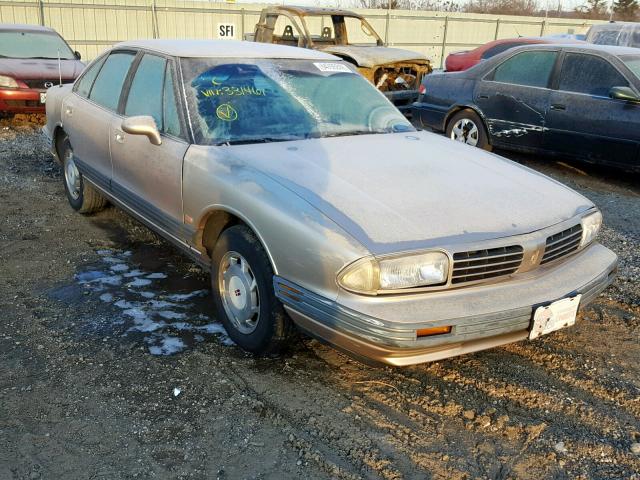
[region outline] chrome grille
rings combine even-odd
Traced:
[[[492,278],[513,274],[518,270],[523,259],[523,248],[518,245],[456,253],[452,256],[454,260],[452,278],[452,284],[477,281]]]
[[[571,253],[576,251],[579,247],[582,235],[582,228],[580,224],[578,224],[573,227],[548,237],[546,240],[545,251],[541,263],[544,264],[561,258]]]

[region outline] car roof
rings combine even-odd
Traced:
[[[153,40],[147,40],[127,41],[116,44],[113,48],[132,48],[149,50],[172,56],[189,58],[195,57],[218,58],[275,58],[321,60],[331,60],[336,61],[341,59],[332,55],[318,51],[288,46],[246,41],[228,40],[176,40],[157,39]]]
[[[51,33],[55,33],[55,30],[51,28],[37,25],[25,24],[6,24],[0,23],[0,31],[35,31]]]
[[[613,30],[618,28],[616,27],[622,27],[631,25],[634,26],[638,26],[638,23],[634,22],[621,22],[615,21],[617,22],[610,22],[604,23],[594,24],[589,28],[596,29],[609,29]]]
[[[607,53],[614,56],[634,54],[636,55],[640,55],[640,49],[631,47],[604,45],[600,45],[583,42],[577,43],[566,43],[544,44],[533,44],[516,47],[508,51],[519,51],[531,49],[552,49],[563,48],[575,50],[582,50],[586,52],[596,52]]]

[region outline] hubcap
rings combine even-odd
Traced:
[[[75,164],[73,157],[73,151],[70,149],[68,149],[65,154],[64,161],[64,173],[66,185],[70,195],[75,200],[79,199],[80,193],[80,174]]]
[[[256,278],[245,258],[237,252],[230,251],[225,254],[220,263],[220,267],[218,271],[218,287],[226,314],[237,330],[244,334],[250,334],[256,329],[259,319],[259,296]]]
[[[472,120],[464,118],[466,119],[461,119],[456,122],[453,127],[450,138],[475,147],[478,143],[479,137],[478,139],[479,133],[478,128]]]

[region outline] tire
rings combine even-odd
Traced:
[[[487,151],[491,151],[492,147],[489,142],[487,131],[483,121],[477,113],[469,109],[464,109],[453,115],[447,124],[446,131],[446,136],[455,141],[459,141],[482,149]]]
[[[107,203],[107,201],[94,187],[85,182],[83,176],[78,170],[74,162],[73,151],[70,143],[68,137],[64,136],[58,141],[57,149],[59,158],[61,162],[63,170],[63,182],[67,198],[72,208],[82,214],[88,214],[96,212],[104,208]]]
[[[289,342],[295,333],[295,328],[274,293],[272,268],[266,253],[254,233],[245,225],[235,225],[225,230],[220,236],[212,252],[211,279],[213,300],[216,314],[223,324],[231,339],[243,349],[258,355],[267,355],[279,353]]]

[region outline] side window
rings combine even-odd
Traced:
[[[153,55],[145,54],[139,64],[129,90],[125,111],[125,116],[148,115],[153,117],[159,130],[162,130],[162,106],[164,75],[166,63],[165,59],[161,57]]]
[[[557,56],[557,52],[549,51],[526,51],[509,58],[497,67],[494,72],[493,80],[499,82],[507,83],[526,86],[543,87],[547,87],[552,70]]]
[[[605,59],[592,55],[569,53],[564,58],[560,77],[559,90],[581,93],[590,95],[608,97],[610,89],[615,86],[628,86],[629,84],[620,72],[611,64]]]
[[[165,72],[164,92],[163,101],[163,114],[164,120],[163,131],[168,134],[175,136],[180,137],[182,133],[175,93],[174,84],[171,65],[169,65]]]
[[[514,48],[518,46],[526,45],[526,43],[512,42],[514,43],[505,43],[496,45],[492,47],[487,50],[481,55],[481,59],[488,59],[505,51],[511,48]]]
[[[134,53],[124,52],[117,52],[109,55],[99,73],[91,90],[89,98],[95,102],[116,112],[124,82],[134,57]]]
[[[95,79],[101,68],[106,58],[106,56],[101,59],[90,66],[84,73],[81,79],[77,83],[75,87],[75,92],[81,96],[87,98]]]
[[[619,30],[603,30],[599,32],[596,32],[593,38],[592,43],[596,44],[605,45],[618,45]]]

